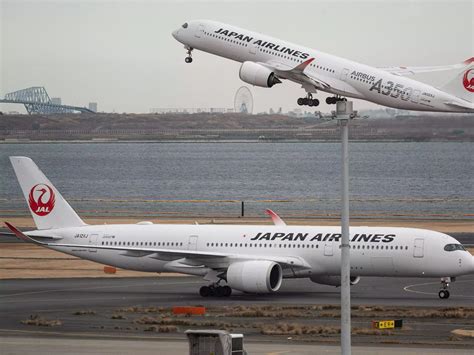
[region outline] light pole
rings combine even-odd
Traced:
[[[341,154],[342,178],[341,191],[342,195],[341,226],[341,320],[341,353],[344,355],[351,355],[351,310],[350,287],[350,245],[349,222],[349,160],[348,143],[349,121],[357,115],[353,110],[353,101],[338,101],[336,105],[336,118],[341,131],[341,145],[342,149]]]

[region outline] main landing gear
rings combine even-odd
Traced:
[[[328,97],[326,98],[326,102],[328,105],[335,104],[339,101],[347,101],[347,99],[346,98],[342,98],[338,96],[333,96],[335,97]]]
[[[455,280],[455,278],[447,277],[441,279],[441,285],[442,289],[439,291],[438,295],[440,299],[447,299],[450,297],[450,293],[448,289],[451,281],[454,282]]]
[[[187,48],[187,52],[188,56],[185,58],[185,62],[188,63],[192,63],[193,59],[192,58],[192,52],[193,48]]]
[[[228,297],[232,294],[232,290],[231,287],[227,286],[220,286],[216,283],[208,286],[202,286],[199,291],[200,295],[203,297]]]
[[[297,104],[301,106],[306,105],[310,106],[311,107],[315,107],[319,105],[319,101],[318,99],[314,99],[313,100],[311,92],[310,94],[309,92],[305,98],[298,98],[297,100]]]

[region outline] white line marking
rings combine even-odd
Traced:
[[[421,294],[430,295],[436,295],[439,293],[437,292],[427,292],[415,290],[413,290],[410,288],[431,285],[438,285],[441,283],[435,282],[430,282],[428,283],[424,283],[408,285],[404,287],[404,291],[409,292]],[[474,283],[474,280],[461,280],[459,281],[454,281],[457,283],[470,283],[468,282]],[[456,295],[456,297],[474,298],[474,296],[454,294]]]
[[[139,284],[133,284],[105,286],[82,287],[59,289],[50,290],[36,291],[20,293],[5,295],[0,295],[0,298],[6,298],[10,297],[27,295],[38,294],[50,293],[57,292],[64,292],[68,291],[85,290],[106,289],[111,288],[123,288],[145,286],[150,286],[152,283],[143,283]],[[165,286],[174,285],[191,284],[200,283],[200,281],[194,281],[190,282],[186,282],[160,283],[156,286],[163,285]],[[155,280],[151,282],[156,282]]]

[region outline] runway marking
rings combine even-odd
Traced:
[[[37,291],[18,293],[6,295],[0,295],[0,298],[4,298],[16,296],[30,295],[35,294],[40,294],[56,292],[61,292],[81,290],[107,289],[108,288],[128,288],[132,286],[134,287],[139,286],[150,286],[152,283],[142,283],[138,284],[129,285],[131,284],[123,285],[102,286],[88,287],[81,287],[60,289]],[[190,282],[183,282],[163,283],[159,283],[159,285],[163,285],[167,286],[172,285],[193,284],[202,283],[199,281],[192,281]]]
[[[413,290],[410,288],[431,285],[438,285],[441,283],[439,282],[427,282],[429,283],[424,283],[408,285],[404,287],[404,291],[409,292],[427,295],[436,295],[439,293],[437,292],[427,292],[415,290]],[[471,282],[474,283],[474,280],[461,280],[459,281],[454,281],[457,283],[467,283]],[[455,294],[456,296],[457,297],[474,298],[474,296],[470,295],[461,295]]]

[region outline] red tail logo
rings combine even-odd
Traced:
[[[49,214],[53,210],[55,203],[55,196],[54,192],[51,187],[45,184],[37,184],[30,190],[29,197],[29,206],[32,211],[39,216],[45,216]]]
[[[474,69],[470,69],[466,71],[463,77],[463,85],[467,91],[468,90],[470,92],[474,92]]]

